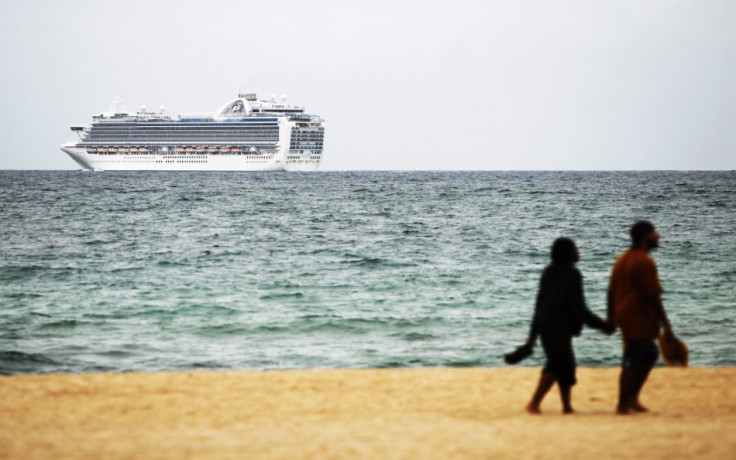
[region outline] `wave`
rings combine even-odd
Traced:
[[[348,260],[344,260],[343,263],[354,265],[360,267],[376,267],[386,265],[390,262],[386,259],[371,257],[362,257],[358,256],[357,258],[352,258]]]
[[[28,265],[26,266],[4,266],[0,272],[0,282],[7,282],[9,283],[17,281],[21,281],[39,274],[49,269],[46,267],[35,265]]]
[[[89,246],[97,246],[115,243],[115,241],[109,241],[97,239],[93,239],[95,240],[91,240],[83,242],[84,245]]]
[[[40,329],[44,330],[57,329],[71,329],[79,327],[79,326],[91,324],[87,322],[79,320],[73,319],[66,319],[62,320],[54,321],[41,325]]]
[[[439,362],[433,359],[422,357],[414,357],[398,358],[394,357],[380,362],[375,366],[378,368],[406,368],[429,367],[436,367],[440,366]]]
[[[397,262],[389,259],[378,257],[361,256],[347,253],[343,255],[346,259],[341,261],[341,263],[361,268],[373,269],[378,268],[390,268],[413,267],[417,266],[417,263],[413,262],[409,263],[405,262]]]
[[[405,332],[399,333],[390,334],[390,336],[395,337],[408,342],[419,342],[435,340],[439,338],[438,336],[432,334],[419,332]]]
[[[20,373],[35,373],[42,372],[45,368],[61,364],[42,353],[25,353],[17,351],[8,351],[0,350],[0,374],[5,375],[10,375]]]
[[[275,293],[265,294],[260,296],[260,300],[270,300],[291,299],[301,299],[305,297],[303,293],[299,292],[295,292],[291,293],[281,292],[283,293]]]
[[[379,331],[391,326],[386,320],[381,318],[377,318],[343,317],[335,315],[329,315],[309,314],[300,317],[282,329],[296,333],[308,333],[312,334],[317,333],[356,334],[364,334],[374,331]]]
[[[13,283],[26,281],[30,279],[37,279],[42,278],[45,280],[51,279],[56,280],[66,280],[71,276],[84,273],[84,269],[75,267],[55,267],[35,265],[29,265],[27,266],[8,266],[0,269],[0,282]]]
[[[446,361],[443,365],[447,367],[477,367],[481,366],[485,364],[484,360],[480,359],[451,359]]]
[[[245,336],[250,333],[251,329],[244,325],[236,323],[227,323],[223,324],[207,325],[199,328],[195,331],[198,335],[210,337]]]
[[[156,261],[156,265],[160,267],[187,267],[191,265],[185,260],[161,260],[157,262]]]
[[[13,300],[32,299],[37,299],[43,297],[44,295],[39,293],[31,292],[18,292],[12,293],[2,294],[7,299]]]

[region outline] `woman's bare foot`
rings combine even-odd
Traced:
[[[625,415],[630,414],[633,412],[640,413],[645,413],[650,410],[644,406],[640,402],[636,401],[632,402],[625,406],[621,406],[617,407],[617,413],[621,415]]]
[[[630,408],[628,407],[617,406],[616,413],[619,415],[629,415],[630,413]]]
[[[649,410],[639,402],[638,401],[631,403],[628,407],[635,412],[642,413],[648,412]]]
[[[537,415],[541,414],[541,411],[539,407],[537,406],[535,406],[531,403],[526,406],[526,412],[533,415]]]

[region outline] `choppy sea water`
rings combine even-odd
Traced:
[[[613,260],[628,245],[627,229],[636,219],[652,219],[663,237],[654,255],[665,290],[664,301],[676,333],[690,345],[692,366],[736,366],[735,314],[736,256],[736,172],[345,172],[299,173],[189,173],[45,171],[0,171],[0,374],[24,373],[351,367],[503,366],[502,355],[522,343],[527,334],[539,277],[549,258],[549,246],[557,236],[573,237],[579,247],[589,308],[604,317],[606,287]],[[574,342],[579,365],[617,366],[621,355],[621,340],[588,329]],[[522,365],[539,366],[544,359],[540,348]]]

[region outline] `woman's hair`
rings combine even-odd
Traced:
[[[655,230],[654,225],[648,221],[642,220],[637,222],[631,227],[630,231],[630,235],[633,247],[637,247],[641,241],[646,235]]]
[[[573,263],[575,256],[575,249],[576,247],[574,242],[571,238],[560,237],[554,241],[551,251],[551,258],[554,263],[562,264],[567,263]]]

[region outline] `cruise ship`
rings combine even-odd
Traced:
[[[79,140],[62,145],[61,149],[85,170],[138,170],[279,171],[316,171],[321,163],[325,130],[325,119],[305,113],[305,108],[286,104],[286,97],[259,99],[255,93],[241,94],[214,113],[171,116],[165,115],[163,106],[157,111],[148,111],[144,105],[137,113],[129,113],[115,100],[108,111],[92,117],[92,124],[85,126],[72,126],[71,130],[78,134]]]

